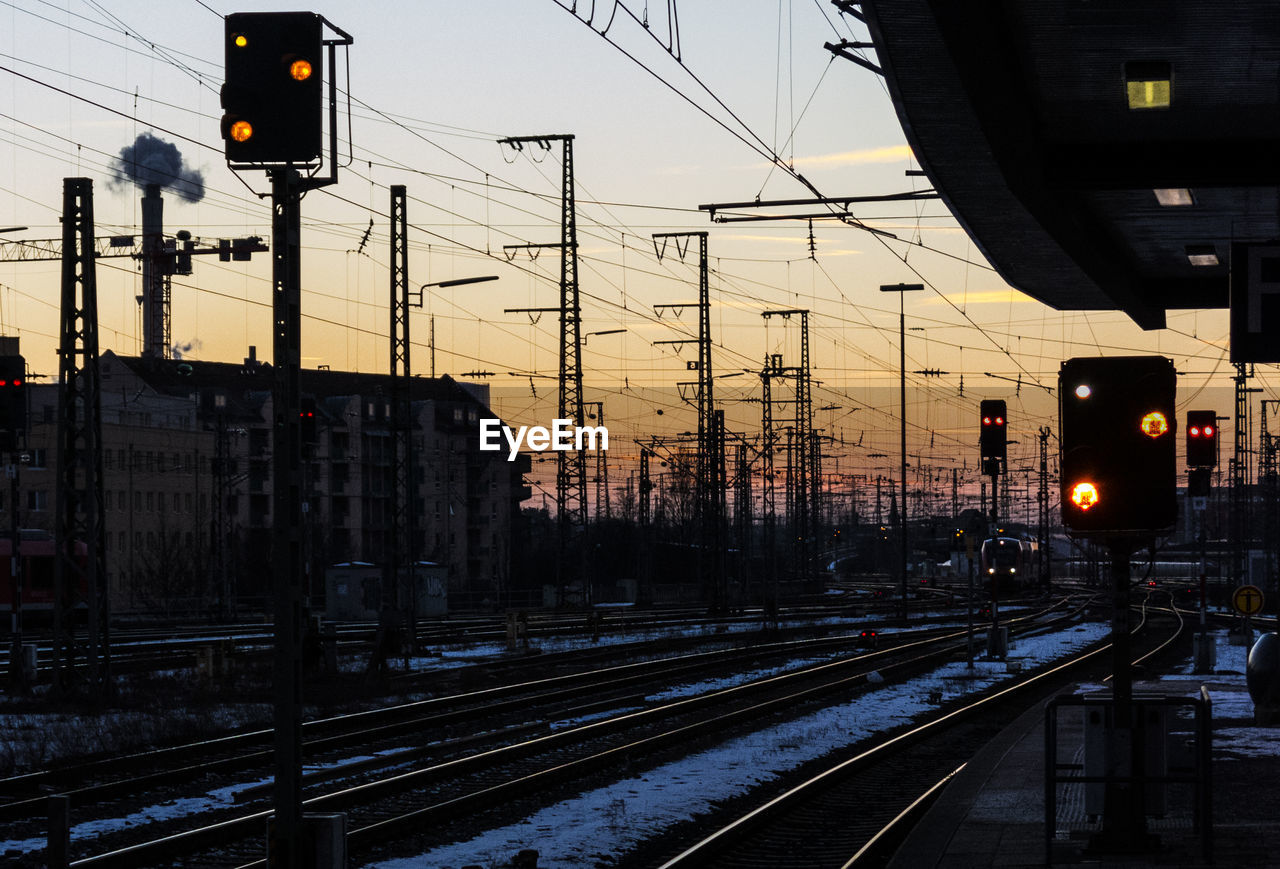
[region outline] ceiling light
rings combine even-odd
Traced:
[[[1219,259],[1217,255],[1215,246],[1210,244],[1206,245],[1203,244],[1199,245],[1187,245],[1185,249],[1188,260],[1192,266],[1202,267],[1219,265]]]
[[[1132,110],[1157,109],[1169,108],[1172,100],[1172,68],[1170,62],[1156,61],[1129,62],[1124,65],[1124,74],[1128,107]]]
[[[1194,203],[1191,191],[1187,188],[1155,188],[1153,192],[1158,203],[1163,207],[1182,206],[1188,206]]]

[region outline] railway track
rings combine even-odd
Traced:
[[[864,689],[872,672],[879,679],[904,678],[956,652],[961,631],[906,642],[899,648],[839,659],[703,695],[660,704],[514,742],[310,797],[307,811],[347,811],[351,819],[351,848],[368,848],[422,826],[474,815],[478,810],[548,794],[603,771],[669,754],[686,752],[701,741],[720,739],[731,728],[750,728],[758,722],[840,694]],[[260,853],[265,808],[195,830],[116,848],[115,852],[82,858],[74,866],[144,866],[213,849],[211,865],[238,865],[237,861]],[[617,674],[605,674],[611,684],[618,682]]]
[[[572,665],[574,673],[515,682],[380,709],[314,720],[304,725],[307,750],[323,760],[323,752],[350,748],[354,744],[446,727],[471,727],[473,723],[512,713],[580,713],[584,704],[606,702],[636,688],[656,685],[719,670],[727,671],[778,658],[829,653],[861,644],[861,632],[823,637],[755,643],[740,647],[685,654],[586,670],[596,656],[546,655],[530,660],[546,673],[561,665]],[[0,820],[14,821],[43,812],[42,795],[53,789],[66,790],[76,808],[155,786],[217,774],[251,769],[269,760],[270,730],[260,730],[0,779]]]
[[[673,852],[636,854],[635,865],[661,865],[663,869],[727,866],[747,868],[756,866],[848,869],[882,865],[942,788],[995,733],[1026,711],[1029,702],[1047,696],[1078,679],[1084,669],[1107,669],[1109,643],[969,703],[940,713],[901,732],[810,772],[808,777],[715,824],[714,831]],[[1173,609],[1169,635],[1150,639],[1135,665],[1169,650],[1182,634],[1186,622]],[[1136,634],[1146,626],[1150,608],[1144,603]]]

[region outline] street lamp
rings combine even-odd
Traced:
[[[899,583],[902,617],[907,618],[907,593],[908,538],[907,531],[906,496],[907,477],[906,472],[906,414],[905,373],[905,329],[904,294],[908,291],[919,291],[924,289],[924,284],[911,284],[900,283],[880,286],[881,292],[898,292],[900,301],[900,430],[901,481],[899,499],[900,546]]]
[[[498,280],[499,276],[493,275],[458,278],[426,283],[420,286],[417,307],[422,308],[422,293],[429,288],[446,288]],[[431,377],[434,379],[436,375],[435,358],[434,323],[434,316],[431,314],[429,321],[429,344]]]

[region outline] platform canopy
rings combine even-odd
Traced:
[[[861,3],[894,104],[915,156],[953,213],[1003,278],[1013,287],[1059,310],[1122,310],[1143,328],[1161,328],[1168,309],[1227,307],[1230,244],[1280,238],[1280,7],[1271,2],[1156,2],[1149,0],[1065,0],[1053,3],[1024,0],[867,0]]]

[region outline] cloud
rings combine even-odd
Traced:
[[[930,305],[946,304],[948,301],[959,306],[979,304],[997,304],[1022,303],[1035,301],[1028,296],[1012,288],[976,291],[967,293],[950,293],[942,294],[926,300],[922,300],[921,304]]]
[[[841,166],[892,163],[909,159],[913,156],[910,147],[905,144],[856,150],[830,154],[801,157],[795,157],[792,161],[792,165],[797,168],[815,166]],[[760,164],[766,166],[770,164]]]

